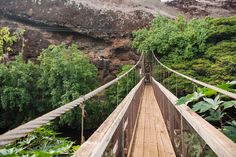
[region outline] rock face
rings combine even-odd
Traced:
[[[115,77],[116,70],[123,64],[134,64],[138,59],[138,55],[131,49],[131,32],[140,28],[148,27],[155,14],[159,14],[173,18],[183,11],[187,17],[196,16],[226,16],[235,14],[235,0],[170,0],[165,0],[168,5],[158,0],[0,0],[0,18],[3,17],[0,21],[0,26],[8,26],[14,29],[20,27],[26,29],[25,38],[24,58],[29,59],[34,59],[40,54],[41,50],[51,44],[67,44],[76,43],[82,51],[86,53],[97,66],[100,72],[100,79],[102,83],[106,82]],[[18,52],[17,46],[15,52]]]
[[[0,0],[0,13],[5,19],[0,21],[0,26],[10,26],[13,28],[21,27],[26,30],[25,39],[24,57],[27,59],[34,59],[38,56],[42,49],[47,47],[50,44],[67,44],[76,43],[93,61],[97,66],[100,72],[100,78],[102,83],[106,82],[115,77],[116,70],[123,64],[134,64],[138,59],[138,55],[134,53],[131,47],[131,40],[130,36],[132,31],[140,28],[147,27],[154,16],[157,12],[173,18],[176,13],[173,9],[159,2],[154,5],[152,1],[149,1],[144,5],[142,0],[97,0],[48,0]],[[153,7],[158,8],[156,12]],[[12,20],[19,21],[17,22],[12,22]],[[164,7],[164,10],[159,9]]]
[[[101,84],[103,84],[115,78],[116,71],[120,68],[121,65],[128,64],[134,64],[140,57],[132,50],[131,46],[131,42],[130,38],[122,38],[110,39],[109,41],[101,39],[98,39],[84,35],[75,32],[65,31],[64,29],[60,30],[46,30],[37,28],[17,22],[2,19],[0,22],[0,27],[4,27],[6,26],[13,30],[17,28],[22,28],[26,30],[24,36],[24,45],[25,45],[23,53],[24,58],[27,60],[29,59],[37,62],[36,58],[37,58],[42,50],[52,44],[58,45],[59,44],[65,44],[67,45],[74,44],[78,45],[79,49],[83,51],[91,60],[95,64],[99,70],[99,76]],[[16,54],[21,51],[22,46],[21,42],[14,44],[14,53],[10,56],[13,60]]]
[[[137,10],[130,11],[126,13],[118,9],[114,10],[110,7],[111,8],[101,7],[103,6],[98,7],[92,3],[90,5],[85,1],[55,0],[0,0],[0,8],[1,12],[9,17],[13,17],[19,19],[23,21],[31,22],[37,24],[53,26],[61,26],[69,28],[77,32],[91,36],[95,38],[110,38],[127,36],[130,32],[134,30],[142,27],[146,27],[149,23],[152,17],[153,17],[151,13],[141,11]]]
[[[236,1],[234,0],[173,0],[173,1],[166,3],[170,6],[171,6],[175,7],[192,17],[193,16],[205,16],[218,17],[235,15],[236,13]]]
[[[169,7],[159,0],[85,0],[0,0],[0,14],[12,19],[12,18],[40,26],[57,26],[64,27],[82,34],[96,38],[100,38],[108,40],[115,38],[125,37],[129,36],[132,31],[140,28],[147,27],[152,18],[157,14],[161,14],[173,18],[182,11],[190,16],[203,16],[207,15],[212,16],[219,16],[232,15],[236,13],[236,0],[166,0]]]

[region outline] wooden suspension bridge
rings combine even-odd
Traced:
[[[78,150],[74,153],[73,157],[99,157],[103,156],[108,157],[112,156],[123,157],[172,157],[177,156],[181,157],[198,156],[207,156],[208,151],[214,156],[227,157],[236,157],[236,144],[184,104],[180,106],[175,105],[178,98],[151,76],[151,66],[150,62],[145,62],[142,55],[137,63],[128,71],[114,80],[83,96],[76,100],[31,121],[1,135],[0,136],[0,146],[11,143],[18,138],[23,137],[37,128],[60,116],[66,112],[78,106],[82,109],[82,115],[84,111],[84,102],[125,77],[132,71],[142,66],[142,78],[98,129],[94,133],[88,140],[84,142]],[[231,98],[236,99],[236,94],[226,91],[186,76],[171,69],[162,64],[153,54],[156,61],[163,67],[179,76],[189,80],[193,83],[212,89]],[[194,154],[192,149],[196,144],[196,140],[198,144],[198,149],[201,153],[198,155]],[[83,115],[81,119],[82,123],[82,138],[83,136]]]

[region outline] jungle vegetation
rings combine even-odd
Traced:
[[[91,91],[99,86],[98,77],[98,70],[76,45],[51,45],[42,51],[36,62],[29,61],[22,58],[23,48],[14,59],[10,60],[8,55],[13,52],[11,47],[16,42],[20,42],[23,37],[24,30],[20,30],[13,32],[5,27],[0,29],[0,112],[0,129],[8,130],[50,111],[71,101]],[[160,16],[157,16],[152,22],[150,28],[144,28],[133,33],[133,47],[140,52],[144,52],[149,57],[152,51],[165,65],[182,73],[213,85],[217,85],[221,88],[235,92],[236,68],[236,16],[224,18],[213,18],[193,19],[189,21],[180,16],[175,20]],[[178,96],[184,96],[179,100],[178,104],[188,103],[189,106],[234,141],[236,132],[235,111],[236,104],[235,101],[223,96],[208,89],[196,87],[193,90],[193,85],[189,82],[168,72],[156,64],[153,72],[156,78],[173,92],[178,88]],[[72,141],[64,138],[60,138],[55,131],[57,127],[64,127],[76,129],[80,129],[81,112],[79,108],[75,108],[54,121],[53,125],[41,127],[26,137],[17,141],[17,142],[0,149],[0,155],[8,155],[15,156],[19,155],[32,156],[32,154],[36,156],[55,156],[59,154],[69,154],[74,150]],[[103,93],[97,97],[86,102],[86,111],[88,115],[85,119],[85,129],[93,129],[98,127],[115,108],[124,97],[135,84],[139,78],[137,72],[134,72],[114,85],[109,88]],[[36,136],[40,139],[51,139],[48,146],[34,140]],[[117,76],[128,70],[131,66],[125,65],[118,71]],[[30,147],[25,145],[30,143]],[[24,47],[23,41],[21,46]]]
[[[137,49],[139,52],[143,52],[151,58],[152,52],[157,56],[160,61],[169,67],[181,73],[226,90],[236,93],[236,39],[236,16],[221,18],[213,18],[207,17],[200,19],[192,19],[188,21],[181,16],[174,20],[162,16],[158,16],[152,21],[150,29],[144,28],[133,33],[133,47]],[[165,69],[157,64],[154,69],[154,77],[163,84],[175,94],[178,93],[179,97],[184,96],[178,100],[177,104],[187,104],[200,115],[221,131],[232,140],[236,143],[236,101],[214,91],[209,89],[199,87],[184,79],[169,72]]]
[[[76,45],[51,45],[42,51],[36,61],[24,60],[22,51],[12,59],[8,58],[13,51],[12,46],[16,43],[22,41],[24,31],[22,29],[17,35],[18,30],[15,32],[6,27],[0,28],[0,61],[1,59],[0,69],[0,130],[9,130],[29,121],[41,115],[68,103],[93,90],[99,86],[98,77],[98,71],[95,65],[79,49]],[[0,156],[56,156],[60,154],[71,155],[76,147],[73,142],[65,138],[61,138],[57,132],[60,128],[64,128],[80,130],[81,124],[81,109],[78,107],[66,113],[49,125],[41,127],[26,137],[18,140],[12,144],[0,149]],[[96,97],[85,103],[85,108],[87,115],[85,118],[85,130],[96,129],[110,114],[122,100],[128,92],[132,89],[135,84],[135,80],[138,81],[139,77],[137,72],[133,71],[129,76],[121,80],[116,84],[112,86]],[[117,72],[117,76],[122,74],[132,67],[129,65],[125,65]]]

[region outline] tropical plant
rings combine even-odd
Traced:
[[[72,45],[68,47],[64,45],[54,46],[50,46],[42,52],[39,58],[40,64],[39,68],[40,72],[40,77],[37,83],[38,89],[41,94],[41,98],[39,100],[39,104],[44,106],[48,106],[52,109],[61,106],[78,98],[82,95],[86,94],[96,88],[98,84],[97,69],[81,51],[79,51],[77,45]],[[60,117],[59,124],[62,126],[68,126],[72,128],[76,128],[80,127],[80,117],[78,113],[80,113],[80,109],[78,108],[67,113]]]
[[[194,19],[187,21],[182,16],[174,20],[161,16],[157,16],[152,22],[150,29],[142,29],[133,33],[134,38],[133,43],[133,47],[139,51],[149,54],[152,52],[166,65],[175,70],[184,74],[213,85],[219,84],[236,79],[235,71],[236,61],[236,40],[235,36],[236,32],[236,16],[221,18],[211,18],[207,17],[202,19]],[[154,66],[154,78],[159,78],[159,81],[164,84],[169,84],[168,88],[173,92],[175,92],[176,84],[178,85],[178,96],[183,96],[192,92],[191,84],[189,81],[182,79],[174,74],[167,74],[167,70],[159,66]]]
[[[227,97],[223,95],[221,95],[214,91],[210,89],[204,88],[198,88],[197,91],[192,94],[189,94],[179,99],[178,100],[176,104],[179,105],[183,104],[188,105],[192,108],[192,110],[198,113],[204,118],[218,128],[227,136],[235,142],[236,142],[236,118],[235,114],[236,110],[236,101],[232,100]],[[218,87],[223,88],[225,89],[236,93],[236,86],[235,80],[234,82],[230,82],[219,85]]]
[[[35,64],[30,61],[25,62],[20,54],[14,61],[8,62],[5,64],[0,64],[0,90],[1,94],[0,99],[0,116],[2,120],[0,122],[0,128],[6,129],[13,128],[20,124],[28,121],[51,110],[67,103],[93,90],[97,85],[97,70],[95,66],[90,63],[89,59],[84,56],[80,50],[74,45],[68,47],[64,45],[52,46],[42,52],[39,58],[39,64]],[[60,122],[61,126],[71,126],[76,127],[80,126],[79,119],[80,111],[79,109],[75,109],[62,116]]]
[[[16,42],[23,37],[24,31],[23,29],[17,29],[15,32],[11,33],[9,28],[7,27],[3,27],[1,28],[0,29],[0,60],[4,59],[8,59],[9,55],[9,53],[13,52],[13,50],[11,46]]]
[[[21,123],[25,122],[39,114],[43,110],[41,106],[37,103],[38,92],[36,83],[39,76],[38,66],[30,61],[26,63],[23,61],[22,56],[18,56],[15,61],[8,62],[5,64],[0,64],[0,94],[1,92],[0,99],[0,128],[8,129],[15,127]]]
[[[37,129],[33,132],[29,134],[25,137],[17,140],[15,143],[7,145],[0,149],[0,156],[5,157],[14,157],[23,156],[27,157],[31,156],[38,157],[46,157],[65,156],[69,156],[80,147],[73,144],[75,143],[71,141],[66,138],[58,137],[58,133],[54,132],[48,125]]]

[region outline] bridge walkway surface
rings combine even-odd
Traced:
[[[150,85],[146,85],[145,88],[140,108],[140,112],[138,116],[137,125],[135,132],[130,155],[132,157],[174,157],[175,155],[173,147],[165,124],[159,107],[155,97],[154,94],[153,87]]]

